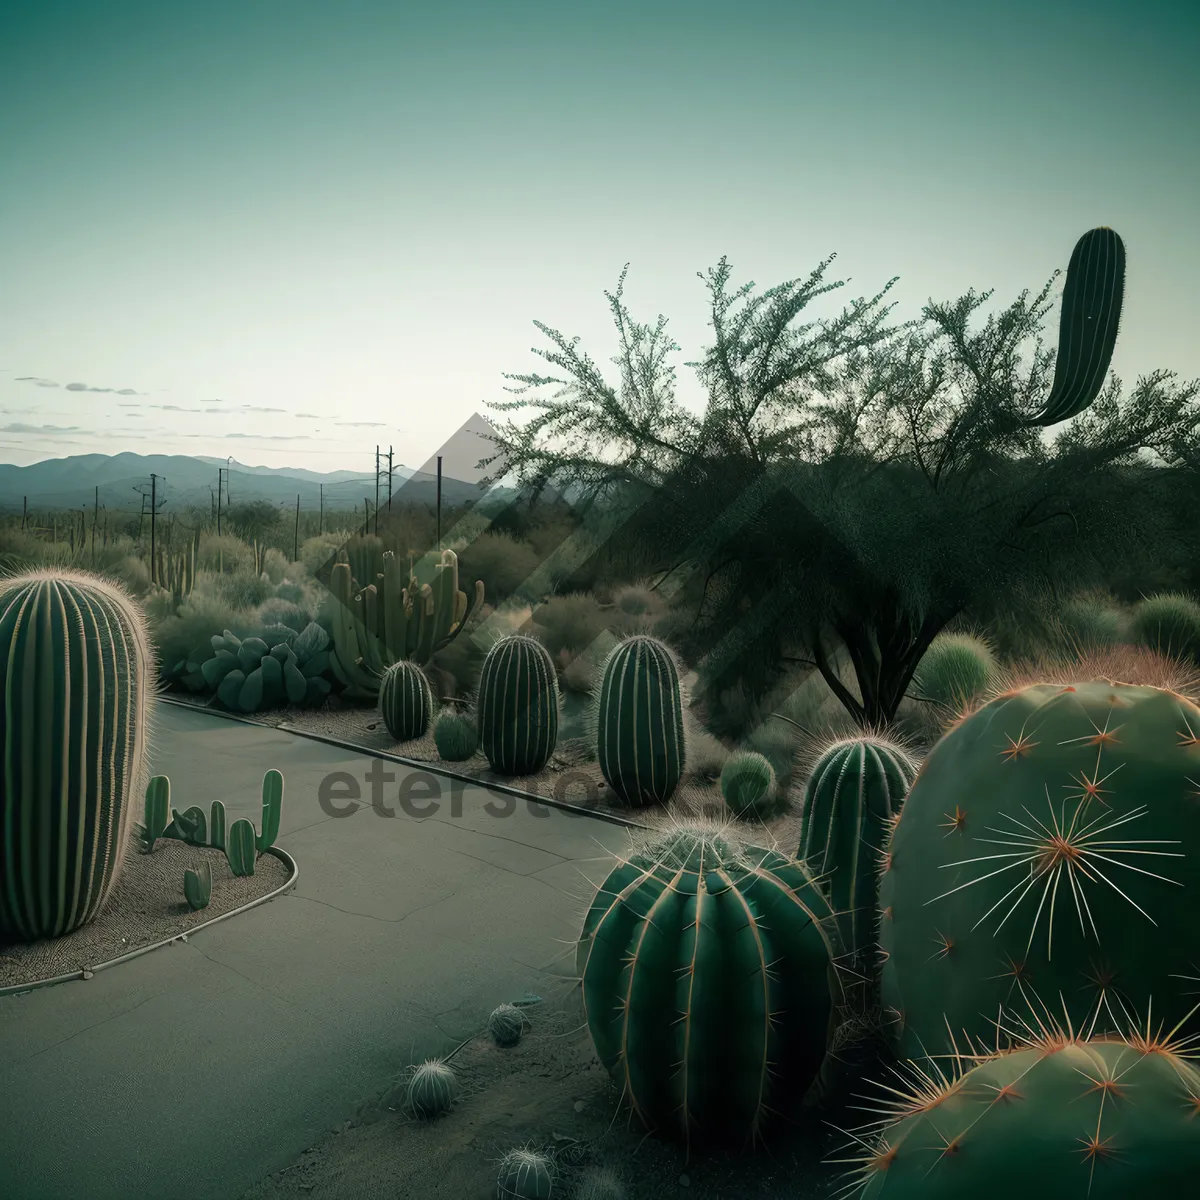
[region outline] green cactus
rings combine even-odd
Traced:
[[[1146,1036],[1092,1040],[1049,1031],[1011,1051],[968,1059],[969,1070],[947,1073],[937,1066],[915,1065],[881,1088],[880,1119],[856,1133],[856,1166],[842,1194],[862,1200],[1011,1200],[1013,1196],[1060,1197],[1064,1200],[1125,1200],[1192,1195],[1200,1168],[1200,1141],[1195,1124],[1200,1112],[1200,1071],[1182,1049]]]
[[[184,813],[172,812],[173,819],[166,835],[192,845],[202,847],[208,844],[205,814],[198,806],[191,806]]]
[[[875,956],[878,934],[879,877],[887,841],[906,794],[917,774],[917,765],[902,745],[880,735],[834,739],[818,753],[806,784],[802,803],[801,836],[797,854],[819,878],[839,918],[844,942],[860,970]]]
[[[184,876],[184,891],[186,900],[190,908],[195,912],[207,907],[211,897],[211,888],[212,882],[210,865],[206,862],[201,864],[198,870],[186,869]]]
[[[757,1141],[773,1116],[797,1104],[821,1074],[833,1017],[844,1001],[834,964],[842,952],[831,908],[804,865],[774,851],[740,844],[730,827],[702,821],[682,822],[635,845],[603,882],[586,915],[575,958],[595,1052],[645,1126],[679,1134],[688,1141]]]
[[[786,809],[786,798],[779,789],[773,767],[763,755],[750,751],[740,751],[731,755],[722,769],[720,777],[720,788],[727,807],[735,817],[767,821]]]
[[[104,907],[121,875],[132,833],[134,806],[147,787],[146,747],[156,667],[141,609],[118,586],[88,573],[48,569],[0,580],[0,644],[5,647],[0,703],[4,764],[0,798],[0,941],[29,941],[64,936],[93,919]]]
[[[627,806],[639,807],[666,803],[679,785],[686,762],[684,714],[679,672],[673,653],[662,642],[641,634],[616,643],[601,668],[594,707],[589,711],[589,731],[597,747],[599,765],[607,784]]]
[[[222,802],[218,800],[212,802],[210,809],[209,828],[209,845],[215,849],[224,850],[226,843],[226,811]]]
[[[458,713],[446,712],[439,716],[434,729],[434,740],[440,757],[447,762],[463,762],[474,756],[478,747],[478,731],[473,720]]]
[[[1169,657],[1194,661],[1200,660],[1200,603],[1191,597],[1180,593],[1163,593],[1140,600],[1133,608],[1130,619],[1130,633],[1136,642]]]
[[[899,1015],[900,1052],[909,1056],[952,1052],[963,1035],[985,1038],[1003,1012],[1021,1009],[1026,989],[1064,998],[1073,1027],[1108,1033],[1115,1013],[1153,1007],[1169,1026],[1184,1020],[1196,992],[1195,913],[1187,898],[1200,889],[1200,803],[1200,708],[1180,695],[1148,686],[1096,683],[1037,684],[1004,692],[952,728],[934,747],[908,794],[888,846],[880,889],[883,1002]],[[1200,1032],[1194,1015],[1189,1032]]]
[[[478,685],[477,716],[480,744],[493,770],[502,775],[519,776],[537,774],[546,766],[557,743],[559,714],[559,695],[554,665],[546,649],[535,639],[522,635],[500,638],[489,651],[482,666]]]
[[[518,1148],[508,1151],[500,1161],[497,1180],[497,1200],[552,1200],[555,1194],[555,1184],[557,1173],[553,1160],[543,1153],[527,1148]]]
[[[397,742],[404,742],[423,737],[428,730],[435,706],[431,687],[423,670],[411,661],[403,660],[393,664],[385,670],[380,688],[379,701],[382,718],[389,733]]]
[[[262,787],[262,831],[256,835],[255,843],[257,851],[261,853],[273,846],[278,835],[280,827],[282,802],[284,791],[284,778],[278,770],[270,769],[264,776]]]
[[[498,1046],[511,1047],[519,1042],[523,1033],[525,1018],[520,1009],[511,1004],[501,1004],[490,1014],[488,1022],[488,1031]]]
[[[986,641],[972,634],[943,632],[935,636],[913,673],[912,690],[919,699],[956,710],[960,709],[971,703],[991,685],[996,675],[997,665],[993,651]]]
[[[170,788],[169,779],[165,776],[155,776],[149,782],[146,789],[144,807],[144,821],[137,828],[142,853],[151,853],[157,840],[164,835],[169,823],[170,805]]]
[[[257,853],[255,832],[253,823],[246,819],[238,819],[229,827],[225,852],[230,867],[233,874],[240,877],[254,874]]]
[[[1075,246],[1068,267],[1061,308],[1060,331],[1054,379],[1044,409],[1031,423],[1045,427],[1068,419],[1085,410],[1095,400],[1104,385],[1115,345],[1123,302],[1126,254],[1122,239],[1109,227],[1100,227],[1084,233]]]
[[[447,1063],[439,1059],[428,1059],[412,1072],[408,1083],[406,1099],[407,1107],[412,1114],[423,1119],[434,1119],[448,1113],[458,1095],[458,1082],[453,1068]]]

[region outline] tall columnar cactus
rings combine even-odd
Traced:
[[[588,911],[576,953],[587,1019],[597,1054],[635,1112],[648,1127],[676,1133],[688,1141],[757,1141],[772,1115],[797,1104],[822,1071],[833,1014],[843,1003],[834,963],[841,955],[840,940],[829,904],[804,865],[774,851],[742,845],[727,828],[696,820],[650,837],[619,862],[601,886]]]
[[[477,716],[481,747],[493,769],[500,774],[513,776],[532,775],[541,771],[548,762],[557,742],[559,714],[559,696],[554,665],[547,650],[536,640],[521,634],[500,639],[488,653],[482,667],[478,687]]]
[[[902,745],[879,735],[835,739],[818,754],[804,789],[800,843],[797,853],[819,878],[839,916],[846,947],[859,961],[874,960],[878,933],[879,880],[885,845],[907,792],[917,774],[917,765]]]
[[[379,697],[381,715],[389,734],[399,743],[421,738],[428,730],[433,715],[434,701],[431,687],[423,670],[411,661],[400,661],[387,668],[383,676]]]
[[[1071,685],[1036,684],[1000,694],[950,730],[934,747],[909,792],[890,840],[881,890],[882,1001],[899,1015],[900,1050],[909,1057],[947,1052],[965,1035],[987,1039],[1007,1013],[1022,1012],[1030,992],[1048,999],[1062,996],[1074,1028],[1106,1032],[1121,1012],[1153,1010],[1169,1027],[1187,1018],[1200,986],[1193,897],[1200,889],[1200,707],[1176,693],[1145,686],[1094,682]],[[1200,1033],[1195,1013],[1183,1024],[1186,1031]]]
[[[681,780],[686,758],[684,713],[679,672],[673,653],[661,642],[649,636],[635,636],[616,643],[602,666],[596,700],[590,720],[600,767],[606,782],[625,804],[636,807],[667,803]]]
[[[99,914],[119,880],[131,836],[134,808],[147,787],[146,744],[156,666],[140,609],[119,587],[88,573],[46,569],[0,581],[0,643],[5,649],[0,707],[4,762],[0,791],[0,939],[27,941],[63,936]]]
[[[1049,397],[1034,424],[1048,426],[1068,419],[1087,409],[1102,390],[1114,350],[1123,303],[1126,258],[1123,240],[1109,227],[1099,227],[1086,232],[1075,245],[1068,267],[1063,296],[1055,373]]]
[[[390,551],[382,552],[374,578],[363,580],[352,575],[350,562],[335,562],[330,571],[331,611],[334,639],[330,667],[351,697],[375,699],[385,671],[392,663],[405,660],[424,666],[459,634],[472,613],[484,604],[483,582],[477,581],[470,597],[459,588],[457,555],[448,549],[437,555],[428,555],[419,562],[410,561],[407,572],[398,557]]]
[[[856,1169],[842,1194],[864,1200],[1011,1200],[1013,1196],[1060,1197],[1064,1200],[1121,1200],[1192,1195],[1200,1168],[1200,1069],[1176,1047],[1146,1036],[1085,1041],[1068,1034],[1050,1033],[1009,1052],[985,1056],[964,1073],[945,1073],[937,1067],[912,1070],[907,1089],[889,1079],[879,1101],[883,1119],[858,1132]]]
[[[262,786],[262,830],[256,834],[255,843],[258,852],[262,853],[274,845],[280,829],[282,798],[284,793],[284,778],[279,770],[271,769],[265,773]]]

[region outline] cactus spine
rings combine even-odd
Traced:
[[[87,573],[41,570],[0,582],[0,644],[6,648],[0,702],[4,760],[0,796],[0,937],[24,941],[63,936],[94,918],[105,905],[120,876],[131,835],[134,796],[142,796],[147,785],[146,746],[155,664],[141,611],[120,588]]]
[[[401,660],[385,670],[380,689],[380,709],[387,731],[399,743],[421,738],[428,730],[432,718],[434,703],[431,687],[423,670],[411,661]]]
[[[798,1102],[822,1072],[832,1016],[843,1000],[833,965],[842,949],[830,906],[804,865],[771,850],[741,845],[720,826],[688,821],[635,847],[602,884],[586,916],[577,951],[587,1021],[598,1056],[643,1124],[694,1139],[757,1141],[770,1115]]]
[[[477,715],[481,747],[493,769],[500,774],[514,776],[531,775],[540,772],[548,762],[557,742],[559,694],[554,666],[547,649],[528,636],[516,635],[500,639],[489,651],[482,667],[478,686]]]
[[[197,870],[189,869],[185,870],[184,879],[184,891],[186,900],[190,908],[195,912],[207,907],[211,897],[211,886],[212,882],[210,865],[205,861]]]
[[[848,951],[857,956],[874,956],[878,934],[879,877],[891,828],[917,772],[917,766],[899,744],[878,736],[837,739],[818,755],[804,790],[800,843],[797,853],[818,876],[839,916]]]
[[[685,728],[679,674],[673,654],[662,642],[641,634],[619,642],[610,652],[603,667],[594,716],[599,765],[607,783],[625,804],[635,807],[666,803],[679,784],[685,765]]]
[[[1061,310],[1060,333],[1053,385],[1042,412],[1032,422],[1045,427],[1068,419],[1085,410],[1095,400],[1103,386],[1113,354],[1122,309],[1126,260],[1124,242],[1110,227],[1099,227],[1084,234],[1075,245],[1068,267]]]

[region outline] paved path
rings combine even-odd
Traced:
[[[384,763],[401,778],[380,788],[392,819],[373,812],[365,773],[380,760],[284,733],[161,705],[152,766],[170,776],[176,808],[223,799],[231,815],[258,816],[262,774],[275,766],[286,776],[280,845],[298,861],[300,881],[291,893],[167,947],[78,981],[0,999],[0,1192],[14,1200],[231,1200],[351,1117],[358,1103],[387,1085],[409,1062],[447,1051],[480,1028],[494,1005],[526,994],[561,995],[573,970],[571,948],[591,882],[603,878],[608,850],[627,844],[624,828],[459,784],[457,805],[445,779],[440,811],[422,818],[406,814],[395,801],[406,770]],[[362,798],[343,819],[329,817],[317,801],[321,780],[337,770],[356,776]],[[409,807],[426,805],[427,790],[415,785]]]

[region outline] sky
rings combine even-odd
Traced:
[[[624,296],[635,321],[669,317],[680,399],[699,410],[704,393],[685,363],[712,342],[703,272],[728,255],[732,290],[754,280],[758,291],[807,274],[835,251],[826,279],[849,281],[799,319],[830,315],[897,276],[895,320],[917,316],[924,303],[995,287],[995,308],[1044,285],[1086,229],[1109,224],[1124,237],[1128,256],[1125,308],[1113,366],[1127,386],[1159,367],[1200,377],[1196,279],[1200,276],[1199,7],[1193,0],[907,0],[737,0],[444,0],[420,7],[405,0],[207,0],[203,5],[127,0],[5,0],[0,26],[0,461],[21,464],[76,453],[132,451],[228,456],[255,465],[372,471],[376,443],[416,467],[490,400],[508,400],[506,373],[554,373],[530,348],[552,349],[534,319],[574,337],[616,384],[617,336],[605,296],[629,262]]]

